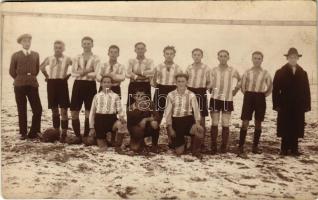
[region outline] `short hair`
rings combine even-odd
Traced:
[[[103,75],[100,82],[102,82],[105,78],[109,78],[113,84],[113,80],[112,76],[105,74],[107,75]]]
[[[188,74],[184,73],[177,73],[175,76],[175,80],[176,80],[181,77],[185,78],[188,82],[189,77]]]
[[[132,91],[133,94],[136,94],[138,92],[142,92],[146,94],[146,92],[144,88],[139,86],[140,87],[135,87]]]
[[[117,49],[119,53],[120,50],[118,46],[116,45],[113,45],[109,46],[108,52],[109,51],[111,50],[109,49]]]
[[[252,56],[256,55],[260,55],[263,59],[264,57],[264,56],[262,52],[260,51],[254,51],[252,54]]]
[[[88,36],[86,36],[82,38],[81,42],[85,41],[83,40],[88,40],[92,42],[93,44],[93,39],[90,37]]]
[[[59,44],[63,45],[64,47],[65,45],[65,43],[64,42],[60,40],[56,40],[54,43],[54,45]]]
[[[192,54],[197,51],[201,52],[202,56],[203,54],[203,50],[199,48],[196,48],[192,50]]]
[[[163,50],[163,52],[167,51],[168,50],[172,50],[175,54],[176,52],[175,47],[173,46],[168,46],[170,45],[166,46]]]
[[[227,50],[223,49],[219,51],[218,52],[217,54],[218,56],[222,53],[226,53],[229,57],[229,52]]]
[[[146,44],[143,42],[138,42],[134,45],[135,49],[138,45],[144,45],[142,46],[146,47]]]

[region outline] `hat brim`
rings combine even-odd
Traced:
[[[19,43],[19,45],[24,38],[32,39],[32,36],[26,35],[22,36],[21,36],[17,39],[17,43]]]
[[[288,57],[290,55],[297,55],[298,57],[302,57],[302,54],[285,54],[284,56]]]

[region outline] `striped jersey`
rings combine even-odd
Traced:
[[[72,62],[70,57],[64,56],[58,58],[55,56],[50,56],[45,59],[42,65],[42,66],[41,70],[47,72],[49,76],[48,78],[51,79],[64,79],[67,75],[68,69]],[[46,68],[48,65],[48,69]]]
[[[135,81],[137,75],[146,77],[142,80],[137,80],[140,81],[149,82],[153,76],[154,70],[154,65],[153,60],[148,58],[144,58],[143,60],[139,60],[136,58],[128,60],[128,64],[126,76],[132,80],[130,81]]]
[[[98,56],[92,54],[86,62],[85,62],[83,54],[80,54],[73,59],[72,64],[72,76],[75,77],[76,80],[87,80],[94,81],[96,77],[96,72],[98,71],[98,67],[100,62],[100,60]],[[94,71],[89,73],[84,76],[80,77],[79,73],[84,70],[85,69],[93,69]]]
[[[168,94],[167,96],[166,103],[166,107],[164,112],[164,116],[166,120],[167,125],[173,124],[172,123],[172,117],[182,117],[186,116],[193,115],[196,121],[199,121],[201,117],[200,112],[200,111],[197,100],[195,94],[187,89],[185,91],[183,94],[179,93],[176,89]]]
[[[100,65],[102,66],[98,67],[98,71],[96,75],[96,80],[100,82],[103,75],[111,74],[115,76],[120,79],[124,79],[125,77],[125,68],[122,64],[118,63],[118,62],[111,66],[109,62],[107,62],[102,64]],[[120,82],[116,82],[112,84],[115,85],[120,85]]]
[[[164,63],[160,63],[155,69],[153,80],[152,79],[153,85],[161,84],[159,85],[174,85],[176,84],[175,75],[181,73],[182,73],[182,71],[178,64],[173,63],[171,66],[169,66]]]
[[[233,97],[232,93],[233,89],[233,85],[234,79],[237,79],[236,87],[239,87],[240,81],[240,76],[237,70],[230,66],[224,68],[219,66],[214,68],[211,71],[211,81],[212,97],[210,98],[217,99],[223,101],[233,101]]]
[[[254,92],[267,93],[268,96],[271,91],[272,85],[272,80],[270,75],[267,70],[261,69],[263,68],[258,68],[252,67],[243,74],[241,84],[241,89],[244,94],[246,92],[244,91]]]
[[[186,72],[188,74],[189,78],[188,83],[188,87],[197,88],[207,88],[210,84],[210,69],[207,65],[202,63],[201,65],[197,67],[192,64],[187,67]]]
[[[96,113],[101,114],[117,114],[120,116],[124,116],[123,114],[123,110],[121,105],[121,101],[119,95],[113,92],[110,89],[106,92],[102,91],[96,94],[93,99],[89,117],[89,120],[90,128],[94,128],[94,121],[95,115]]]

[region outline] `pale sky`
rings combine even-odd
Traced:
[[[265,56],[263,66],[273,74],[281,66],[286,63],[284,55],[290,47],[296,47],[303,56],[298,63],[311,73],[316,72],[317,55],[316,40],[316,27],[310,26],[297,27],[293,26],[247,26],[213,25],[154,23],[109,21],[39,17],[6,16],[4,20],[3,51],[3,72],[6,76],[9,65],[11,54],[21,48],[16,42],[16,38],[23,33],[33,34],[32,49],[39,52],[41,61],[53,53],[52,43],[57,39],[65,40],[66,46],[65,54],[73,57],[81,52],[80,40],[84,36],[88,35],[95,39],[93,52],[100,56],[103,61],[107,60],[107,49],[110,44],[117,44],[121,49],[119,62],[126,66],[129,58],[135,57],[133,45],[139,41],[144,41],[147,45],[147,56],[153,59],[156,65],[163,61],[162,50],[166,45],[174,45],[177,51],[175,62],[184,68],[192,62],[191,49],[198,47],[204,50],[204,62],[213,67],[217,65],[216,52],[221,49],[227,49],[230,53],[230,59],[229,64],[236,68],[242,73],[251,66],[251,53],[256,50],[262,51]],[[257,1],[235,2],[231,1],[219,2],[117,2],[47,3],[2,3],[3,11],[32,12],[71,14],[82,14],[110,16],[159,17],[169,18],[226,19],[289,20],[316,20],[316,3],[311,1]]]

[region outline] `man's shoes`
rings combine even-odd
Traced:
[[[34,133],[30,132],[27,137],[32,140],[39,138],[39,134],[38,133]]]
[[[286,150],[281,150],[279,155],[283,156],[287,156],[288,155],[288,151]]]
[[[24,134],[20,136],[20,140],[26,140],[28,138],[26,134]]]
[[[253,146],[252,151],[252,153],[257,154],[262,154],[262,150],[257,147],[258,146]]]
[[[155,154],[159,153],[159,150],[158,145],[152,145],[150,151],[153,153],[157,153]]]
[[[298,151],[293,151],[292,150],[291,155],[297,157],[302,155],[302,153],[297,150]]]
[[[242,146],[240,146],[238,150],[238,152],[237,156],[244,159],[247,159],[248,157],[245,151],[244,152],[244,147]]]

